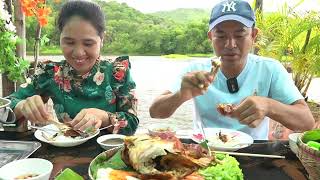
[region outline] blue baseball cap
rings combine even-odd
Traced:
[[[225,21],[232,20],[237,21],[243,24],[243,25],[247,27],[251,27],[254,25],[255,21],[255,15],[250,5],[247,1],[239,0],[223,0],[213,7],[210,18],[209,23],[209,31],[211,30],[218,24]]]

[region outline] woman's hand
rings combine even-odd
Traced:
[[[96,108],[87,108],[89,109],[84,109],[79,112],[76,116],[70,123],[73,128],[73,129],[78,130],[84,131],[85,129],[90,127],[94,127],[97,129],[99,129],[102,125],[103,124],[105,126],[110,124],[109,120],[109,116],[107,112]]]
[[[16,114],[18,119],[22,117],[23,116],[28,120],[34,123],[42,123],[46,121],[50,118],[50,114],[48,113],[42,100],[41,96],[37,95],[36,95],[29,97],[24,100],[20,101],[17,105],[14,110]]]

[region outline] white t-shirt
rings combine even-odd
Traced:
[[[268,139],[269,123],[269,118],[265,118],[257,128],[251,128],[246,125],[240,124],[237,119],[235,119],[221,115],[216,109],[217,104],[224,103],[239,104],[244,99],[249,96],[252,96],[256,90],[257,96],[269,97],[285,104],[291,104],[298,100],[303,98],[301,94],[293,82],[291,77],[281,63],[273,59],[249,54],[247,60],[245,67],[237,78],[239,89],[239,91],[235,93],[230,93],[226,84],[227,79],[219,68],[216,78],[212,84],[210,85],[206,94],[193,98],[195,109],[194,127],[197,131],[196,123],[200,118],[206,127],[227,128],[242,131],[251,135],[255,139],[260,139],[264,140]],[[180,90],[182,76],[188,72],[199,71],[203,70],[209,72],[211,69],[211,60],[207,60],[203,61],[194,61],[182,72],[180,77],[175,82],[169,90],[174,93]]]

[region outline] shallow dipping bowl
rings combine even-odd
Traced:
[[[106,150],[117,147],[122,146],[124,143],[124,138],[126,137],[125,135],[117,134],[106,134],[108,135],[99,136],[101,137],[97,138],[97,142],[102,148]]]

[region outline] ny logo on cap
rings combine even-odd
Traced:
[[[229,2],[226,2],[226,3],[222,5],[224,6],[222,10],[223,14],[225,11],[229,11],[228,12],[232,10],[232,11],[236,11],[235,7],[236,3],[233,1]]]

